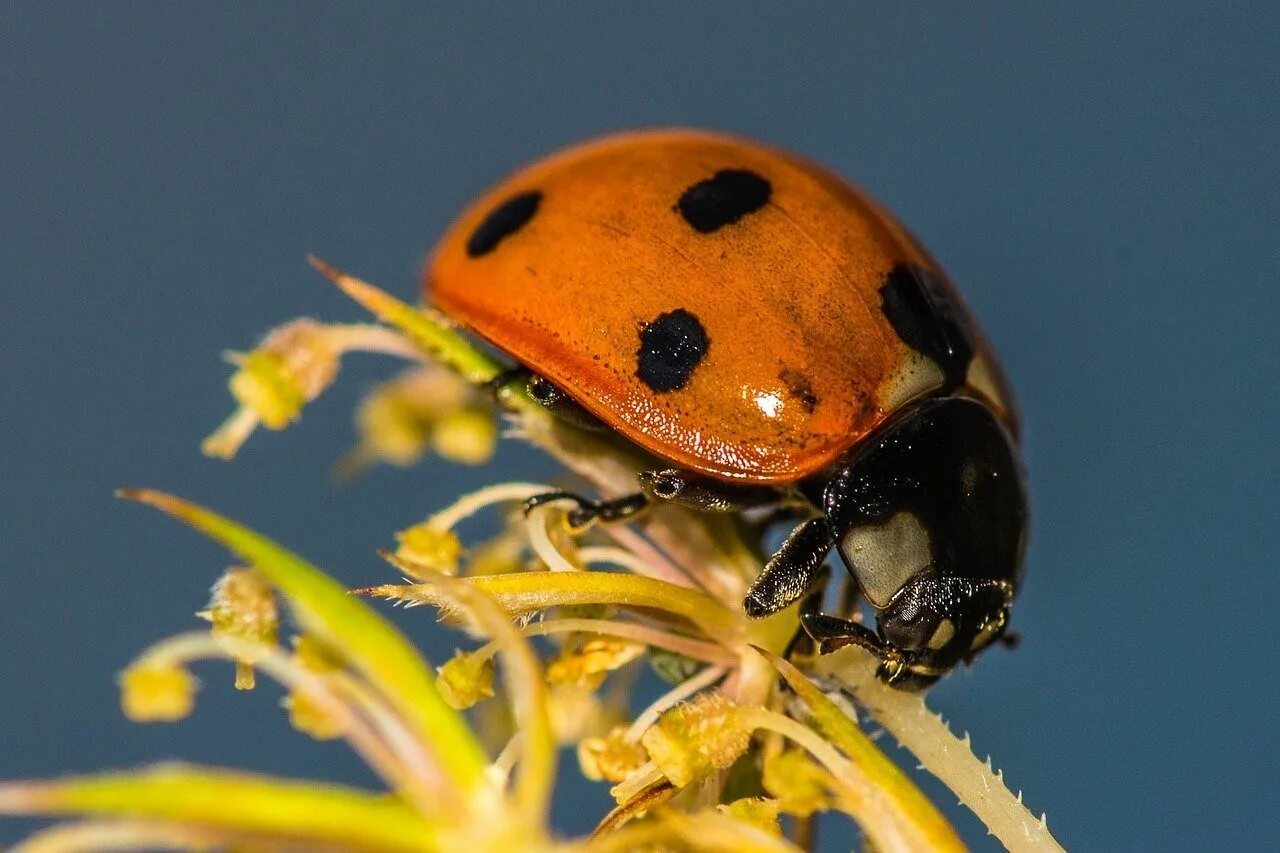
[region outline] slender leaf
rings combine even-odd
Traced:
[[[184,765],[164,765],[141,770],[66,778],[56,781],[0,783],[0,813],[32,815],[72,814],[164,820],[184,825],[224,829],[313,843],[348,844],[368,848],[396,850],[432,850],[436,827],[395,799],[345,787]]]
[[[431,751],[450,780],[465,793],[484,783],[487,757],[461,714],[449,707],[437,693],[429,664],[388,620],[313,565],[252,530],[200,506],[169,494],[149,489],[121,490],[120,496],[154,506],[210,536],[255,566],[284,596],[302,627],[336,649],[391,702]]]

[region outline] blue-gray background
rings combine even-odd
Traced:
[[[112,673],[152,639],[189,627],[225,554],[168,521],[110,498],[118,484],[157,484],[212,504],[299,547],[352,585],[389,577],[372,549],[461,489],[511,476],[547,476],[552,467],[519,447],[479,472],[432,462],[407,473],[381,469],[347,489],[332,485],[328,466],[347,445],[352,403],[391,363],[355,359],[335,389],[287,434],[258,435],[233,465],[202,459],[198,440],[229,411],[219,351],[251,344],[270,324],[301,314],[344,320],[362,316],[302,264],[311,250],[407,297],[422,254],[461,204],[505,171],[549,149],[605,130],[675,122],[729,129],[804,151],[865,185],[915,228],[962,286],[1005,359],[1024,406],[1036,515],[1027,583],[1014,619],[1024,644],[940,685],[931,701],[995,758],[1069,846],[1079,849],[1258,847],[1280,844],[1276,813],[1277,473],[1280,234],[1278,20],[1265,5],[1076,4],[1015,14],[952,4],[792,12],[788,4],[620,7],[453,4],[452,8],[164,5],[64,6],[32,3],[0,10],[0,346],[0,777],[42,775],[179,756],[291,774],[369,780],[339,746],[311,744],[282,722],[272,689],[235,696],[224,670],[207,670],[198,713],[181,726],[131,726],[118,713]],[[575,782],[557,809],[562,829],[582,832],[605,801],[602,789]],[[430,616],[416,610],[400,621],[421,637]],[[964,832],[989,845],[972,819],[952,808]]]

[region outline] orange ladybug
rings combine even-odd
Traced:
[[[574,499],[573,524],[626,517],[656,499],[717,511],[772,504],[804,507],[803,517],[749,591],[744,608],[757,618],[778,611],[816,588],[825,555],[835,547],[877,616],[877,630],[803,607],[802,622],[823,652],[854,642],[879,655],[883,679],[905,687],[922,687],[1003,635],[1020,571],[1027,517],[1013,400],[1006,380],[970,313],[938,265],[896,220],[845,180],[795,155],[739,138],[692,130],[663,130],[616,135],[562,151],[518,172],[479,198],[448,230],[425,268],[423,286],[427,301],[513,358],[529,373],[533,396],[569,418],[592,417],[670,466],[639,473],[637,494],[599,503],[557,492],[544,500]]]

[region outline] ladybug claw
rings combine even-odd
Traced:
[[[578,506],[574,511],[581,511],[592,507],[593,502],[577,494],[566,491],[553,491],[535,495],[527,499],[522,506],[523,515],[527,516],[534,510],[542,506],[563,501],[572,501]]]

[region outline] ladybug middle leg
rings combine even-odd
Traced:
[[[533,510],[544,505],[560,502],[571,502],[576,505],[567,513],[566,522],[572,531],[581,531],[597,521],[608,523],[627,520],[648,506],[648,499],[642,492],[607,500],[592,500],[576,493],[563,490],[558,490],[535,495],[524,502],[523,510],[526,515]]]
[[[567,501],[577,505],[568,512],[567,522],[571,529],[580,530],[597,521],[607,523],[628,520],[656,502],[669,502],[705,512],[732,512],[751,507],[777,503],[780,497],[774,489],[733,486],[675,468],[641,472],[636,476],[642,489],[638,492],[607,500],[592,500],[571,491],[556,491],[535,495],[524,503],[525,514],[544,504]]]

